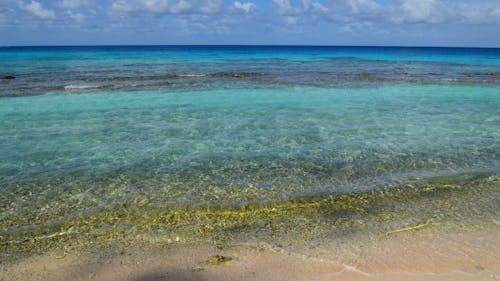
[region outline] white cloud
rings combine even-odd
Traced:
[[[141,12],[160,13],[183,14],[210,14],[215,13],[221,10],[223,4],[222,0],[145,0],[112,0],[111,10],[118,12]]]
[[[0,29],[4,27],[13,26],[19,24],[19,20],[16,16],[16,14],[15,10],[7,7],[0,7]]]
[[[242,2],[237,1],[233,3],[233,7],[236,9],[244,11],[246,13],[252,12],[252,11],[256,9],[256,5],[254,3],[250,2],[240,3]]]
[[[275,8],[275,12],[280,15],[284,15],[288,16],[293,15],[304,15],[309,13],[313,14],[314,13],[324,13],[330,10],[319,2],[315,2],[311,0],[302,0],[299,4],[295,6],[288,0],[272,0],[274,4]]]
[[[282,15],[291,14],[295,12],[295,10],[292,6],[289,0],[272,0],[276,7],[276,11],[277,13]]]
[[[311,5],[313,11],[324,12],[328,12],[328,8],[327,8],[320,3],[316,2],[312,2]]]
[[[92,3],[92,1],[86,0],[63,0],[58,3],[58,4],[61,8],[70,9],[77,9],[83,7],[87,7],[91,5]]]
[[[310,0],[302,0],[302,6],[300,10],[304,12],[327,12],[328,10],[327,8],[320,3],[318,2],[314,2]]]
[[[55,12],[49,9],[45,9],[42,5],[42,4],[36,1],[31,1],[31,3],[29,3],[19,2],[19,8],[20,8],[33,14],[40,18],[45,19],[55,19],[56,17]]]
[[[195,7],[199,7],[199,11],[201,11],[201,13],[208,14],[216,13],[216,12],[220,11],[223,5],[223,1],[221,0],[204,0],[206,1],[200,0],[202,1],[192,1],[197,6]]]
[[[499,5],[493,10],[492,15],[497,18],[500,19],[500,5]]]
[[[402,5],[402,20],[408,22],[425,22],[434,23],[444,20],[440,15],[440,9],[439,4],[437,0],[405,0]]]
[[[418,23],[425,24],[438,24],[442,23],[461,24],[495,23],[500,21],[500,6],[490,0],[477,0],[473,2],[464,0],[402,0],[398,2],[386,2],[375,0],[344,0],[340,2],[333,0],[327,3],[344,11],[329,17],[336,19],[341,19],[351,24],[357,22],[372,23],[376,25],[381,25],[389,23],[396,24]],[[494,11],[498,7],[498,14]],[[339,5],[341,3],[345,6]]]
[[[78,23],[84,23],[86,21],[87,17],[85,14],[81,13],[74,13],[71,11],[66,11],[66,14],[73,20]]]
[[[293,16],[288,16],[285,18],[285,22],[290,25],[296,25],[298,22],[298,18]]]
[[[347,0],[347,3],[353,13],[368,13],[375,12],[379,10],[381,6],[375,1],[371,0]]]
[[[453,23],[465,23],[476,22],[479,17],[484,17],[488,13],[484,8],[488,6],[487,1],[479,0],[472,2],[464,0],[403,0],[390,2],[377,0],[343,0],[340,2],[332,0],[327,3],[337,6],[342,12],[331,17],[341,18],[346,20],[350,23],[357,22],[370,22],[374,24],[385,24],[389,23],[398,24],[414,23],[435,24],[446,22]]]

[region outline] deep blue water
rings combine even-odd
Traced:
[[[216,46],[151,46],[123,47],[22,47],[0,48],[0,75],[15,75],[18,79],[12,80],[0,80],[0,96],[18,96],[44,94],[67,90],[104,89],[108,91],[121,91],[140,90],[146,88],[153,90],[162,88],[166,91],[235,88],[276,87],[288,86],[355,87],[365,84],[397,83],[406,82],[433,83],[451,83],[499,84],[500,76],[500,49],[434,48],[332,47],[282,47]],[[234,74],[242,74],[247,79],[234,79]]]

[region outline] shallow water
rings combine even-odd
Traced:
[[[281,227],[285,233],[297,234],[296,226],[304,210],[302,229],[309,229],[317,239],[335,236],[327,231],[332,225],[341,233],[361,232],[382,233],[407,225],[426,222],[495,224],[498,213],[498,175],[500,166],[500,52],[496,49],[261,47],[63,47],[59,48],[0,48],[0,75],[15,75],[16,79],[0,81],[0,236],[2,244],[10,249],[44,245],[28,241],[62,239],[68,235],[78,238],[101,235],[107,239],[161,234],[173,241],[177,229],[191,240],[264,239]],[[443,176],[453,183],[447,182],[433,182],[433,178]],[[317,215],[325,220],[315,224]],[[439,197],[428,190],[439,190]],[[281,215],[270,213],[275,208]],[[275,234],[274,240],[285,239]]]

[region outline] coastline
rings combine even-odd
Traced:
[[[468,174],[451,177],[438,177],[412,185],[362,193],[299,198],[277,202],[236,207],[224,206],[154,209],[148,206],[122,217],[111,209],[57,225],[18,232],[2,233],[2,247],[0,280],[128,280],[135,281],[158,280],[319,280],[478,280],[500,280],[500,225],[496,217],[499,185],[498,174]],[[207,264],[206,260],[215,254],[230,258],[217,265]]]
[[[221,244],[248,242],[266,242],[278,245],[291,245],[293,249],[308,248],[322,242],[326,236],[347,241],[355,236],[364,234],[385,235],[434,226],[444,229],[460,229],[470,226],[481,227],[498,226],[497,213],[498,196],[500,179],[497,173],[477,173],[433,178],[412,184],[349,194],[328,194],[320,196],[302,197],[269,202],[240,205],[163,206],[155,203],[167,199],[159,194],[149,194],[147,199],[134,194],[132,203],[126,198],[103,209],[74,217],[53,219],[33,212],[32,208],[6,210],[2,223],[6,227],[0,233],[0,247],[3,253],[0,257],[0,262],[8,261],[17,256],[28,256],[34,253],[41,253],[69,245],[80,245],[83,249],[90,243],[105,245],[111,242],[165,246],[181,242],[186,244],[211,242]],[[13,194],[24,195],[16,190],[7,190],[1,196],[6,202]],[[29,223],[29,227],[23,227],[22,221]]]
[[[181,281],[186,280],[249,280],[295,280],[314,281],[337,280],[417,280],[421,281],[448,280],[500,280],[500,268],[498,264],[500,244],[500,227],[493,227],[486,230],[476,231],[441,231],[434,228],[417,230],[388,237],[359,241],[349,246],[360,249],[355,255],[351,253],[347,259],[343,259],[344,249],[332,254],[330,259],[318,258],[302,253],[295,253],[263,243],[239,245],[229,245],[225,247],[204,244],[184,245],[180,244],[167,247],[139,247],[135,245],[92,246],[84,251],[69,249],[30,257],[4,267],[0,273],[0,280],[122,280],[138,281],[157,280]],[[207,264],[206,259],[214,255],[229,257],[229,261],[218,264]]]

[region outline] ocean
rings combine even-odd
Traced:
[[[10,257],[11,253],[41,251],[72,241],[147,241],[151,243],[166,243],[202,241],[261,241],[302,248],[323,239],[363,233],[386,233],[410,225],[424,225],[430,222],[443,225],[498,224],[500,184],[500,49],[447,48],[257,46],[91,46],[83,47],[0,47],[0,76],[15,76],[15,79],[0,79],[0,246],[4,248],[2,258]]]

